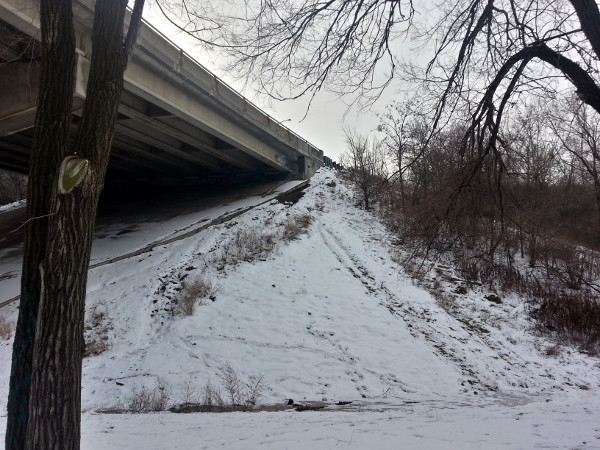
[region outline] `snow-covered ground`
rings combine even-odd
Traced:
[[[392,259],[392,252],[403,251],[396,241],[372,215],[354,207],[353,195],[330,170],[321,169],[297,203],[257,197],[157,223],[134,227],[124,224],[98,230],[93,259],[88,288],[87,344],[102,353],[84,359],[82,448],[87,449],[142,448],[236,448],[319,448],[600,448],[600,360],[547,340],[532,331],[525,304],[517,297],[502,297],[499,304],[483,298],[490,292],[460,289],[443,267],[431,273],[442,292],[457,292],[438,300],[411,281]],[[284,404],[289,397],[299,403],[318,401],[328,405],[352,400],[350,407],[328,407],[320,411],[209,413],[100,414],[96,411],[125,406],[134,391],[161,387],[171,392],[171,403],[181,403],[190,392],[200,397],[207,383],[219,384],[219,369],[229,364],[243,378],[263,376],[263,404]],[[238,245],[265,241],[309,216],[313,219],[303,236],[287,242],[281,239],[275,249],[251,262],[240,261]],[[215,286],[212,297],[201,300],[190,317],[177,312],[177,302],[193,280],[204,280]],[[11,344],[0,340],[0,405],[5,411]],[[9,323],[16,321],[16,304],[0,308],[0,315]],[[233,212],[242,214],[194,234],[195,230]],[[15,270],[8,257],[0,263],[0,274]],[[125,254],[136,255],[110,263],[105,262]]]
[[[24,200],[20,200],[18,201],[3,205],[0,205],[0,212],[6,211],[20,207],[24,205],[26,201]]]

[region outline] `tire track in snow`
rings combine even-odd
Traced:
[[[227,336],[223,334],[216,335],[186,335],[186,340],[182,337],[179,331],[175,331],[176,335],[181,342],[180,347],[189,350],[194,350],[195,346],[195,342],[229,342],[251,347],[267,349],[277,349],[286,351],[295,350],[299,350],[308,353],[312,353],[319,354],[325,357],[330,358],[337,357],[334,353],[324,350],[297,344],[293,345],[277,344],[272,342],[252,340],[244,337]]]
[[[366,398],[368,389],[366,385],[359,383],[366,377],[359,370],[357,363],[358,359],[350,353],[348,347],[344,346],[340,343],[334,341],[331,334],[327,332],[322,332],[315,330],[312,327],[308,329],[309,334],[328,343],[334,350],[335,354],[330,355],[335,357],[347,367],[345,373],[349,378],[362,398]],[[322,352],[326,354],[330,352]]]
[[[366,378],[359,368],[359,359],[349,351],[349,348],[334,340],[328,331],[319,331],[312,325],[306,330],[310,335],[328,344],[332,349],[332,351],[321,350],[300,346],[293,346],[292,348],[321,354],[327,357],[335,358],[342,362],[346,368],[345,372],[363,399],[367,397],[368,389],[366,385],[360,383]],[[257,345],[258,343],[249,341],[245,339],[233,338],[228,338],[224,336],[217,338],[213,336],[209,338],[215,340],[220,339],[227,340],[231,339],[241,343]],[[286,346],[281,346],[271,343],[260,343],[264,347],[291,349]],[[329,246],[324,238],[325,245]]]
[[[362,283],[366,290],[376,298],[380,300],[380,304],[388,309],[392,315],[399,317],[405,322],[408,331],[416,339],[425,339],[434,349],[435,353],[451,361],[458,367],[465,378],[463,382],[464,386],[482,385],[491,390],[494,389],[482,381],[475,367],[469,364],[466,356],[459,347],[476,336],[456,320],[456,329],[445,330],[442,334],[438,328],[429,324],[431,322],[435,323],[436,319],[426,308],[418,312],[413,306],[408,306],[386,287],[382,280],[378,281],[368,270],[358,256],[353,252],[331,231],[321,224],[317,227],[325,245],[342,265],[357,279]],[[449,338],[458,342],[456,346],[449,347],[446,342]]]
[[[465,378],[462,385],[466,388],[479,386],[487,391],[495,391],[499,389],[498,381],[513,388],[527,389],[541,384],[547,386],[548,379],[553,380],[551,387],[560,386],[561,382],[572,383],[572,378],[564,374],[551,373],[547,370],[540,374],[540,362],[530,360],[495,339],[489,331],[462,312],[451,313],[441,308],[437,311],[427,309],[415,304],[409,304],[400,298],[385,285],[384,280],[376,280],[365,267],[365,263],[332,231],[320,225],[319,230],[325,244],[343,266],[356,278],[360,281],[369,293],[380,300],[380,304],[386,307],[392,315],[401,317],[412,336],[418,339],[424,339],[433,347],[435,352],[456,364]],[[441,325],[439,318],[447,323]]]

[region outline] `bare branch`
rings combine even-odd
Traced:
[[[132,50],[137,39],[142,20],[142,16],[145,0],[135,0],[134,6],[131,14],[129,26],[125,39],[123,48],[124,50],[124,55],[126,59],[130,58]]]

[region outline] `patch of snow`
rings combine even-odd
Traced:
[[[597,412],[600,406],[597,396],[591,396],[584,404],[575,398],[557,398],[552,402],[535,402],[516,406],[490,405],[440,405],[416,404],[383,411],[337,412],[234,413],[228,414],[183,414],[113,415],[84,414],[82,430],[82,450],[90,450],[142,448],[147,449],[260,449],[264,448],[297,450],[314,449],[365,449],[372,448],[380,450],[413,449],[514,449],[557,448],[600,449],[600,429]]]
[[[0,205],[0,212],[2,212],[18,208],[25,205],[27,200],[23,199],[18,201],[3,205]]]
[[[88,288],[88,338],[102,339],[92,328],[106,336],[107,350],[84,360],[82,449],[125,448],[378,448],[600,448],[600,360],[557,345],[532,331],[524,300],[512,295],[495,304],[484,298],[485,292],[474,290],[456,296],[449,306],[414,284],[392,257],[390,243],[395,239],[373,215],[354,207],[353,193],[328,169],[318,171],[298,203],[281,203],[273,198],[254,198],[158,223],[147,223],[124,235],[107,234],[94,243],[94,261],[101,262],[155,243],[152,249],[123,260],[90,269]],[[216,382],[219,369],[228,363],[244,377],[264,375],[264,404],[284,404],[289,397],[297,401],[354,401],[348,411],[117,415],[93,413],[99,409],[124,405],[134,389],[161,385],[171,390],[173,402],[181,401],[178,387],[187,382],[200,394],[206,384]],[[258,236],[275,233],[289,221],[309,214],[313,219],[306,233],[288,243],[279,242],[274,252],[256,261],[225,264],[214,263],[243,232]],[[219,288],[214,298],[199,303],[191,317],[173,313],[185,284],[199,278],[209,279]],[[0,406],[5,409],[11,346],[0,341],[1,375]],[[246,211],[235,218],[185,237],[188,230],[238,209]],[[16,320],[15,305],[0,310],[7,320]]]

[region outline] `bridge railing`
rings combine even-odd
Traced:
[[[276,119],[264,111],[230,86],[179,46],[168,37],[149,22],[143,19],[143,24],[159,36],[175,50],[179,53],[180,61],[182,65],[184,58],[192,64],[204,72],[212,78],[214,93],[226,98],[229,104],[238,108],[243,112],[247,114],[250,112],[256,116],[262,117],[261,124],[281,139],[286,133],[289,141],[296,141],[297,150],[310,157],[323,162],[323,151],[316,147]],[[241,107],[235,103],[241,103]]]

